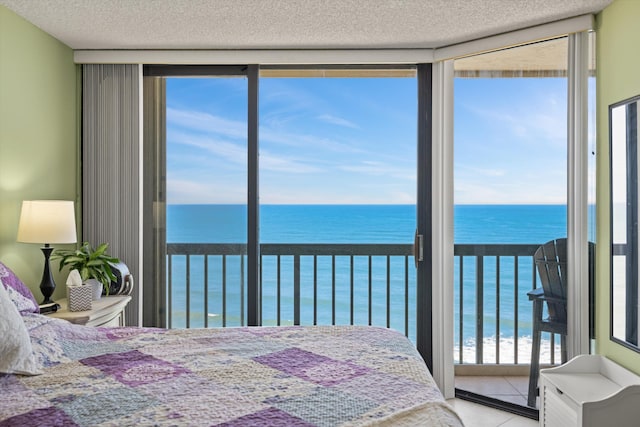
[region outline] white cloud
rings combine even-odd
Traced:
[[[220,157],[235,164],[245,165],[247,157],[247,149],[236,143],[221,140],[211,137],[205,137],[185,132],[175,131],[169,131],[167,135],[167,139],[169,143],[178,144],[198,148]]]
[[[502,169],[492,168],[479,168],[475,166],[458,165],[458,163],[457,167],[459,171],[461,170],[481,176],[488,177],[501,177],[507,174],[506,170]]]
[[[322,172],[322,169],[297,159],[284,157],[285,156],[276,156],[265,150],[260,150],[259,159],[259,166],[262,171],[268,171],[292,173],[309,173]]]
[[[178,127],[190,133],[205,133],[209,135],[216,135],[239,141],[247,141],[247,126],[245,122],[226,119],[207,113],[171,108],[167,107],[167,117],[168,129]],[[296,147],[302,147],[306,150],[314,149],[327,152],[358,153],[362,151],[348,144],[333,139],[307,134],[293,133],[280,130],[276,127],[260,126],[259,137],[261,144],[272,143]]]
[[[231,142],[218,140],[214,138],[188,134],[183,132],[170,132],[168,138],[171,142],[204,150],[222,159],[239,166],[241,170],[246,170],[247,158],[247,148]],[[271,171],[293,173],[308,173],[321,171],[321,169],[315,166],[298,159],[290,157],[274,155],[266,150],[260,150],[259,157],[260,169],[263,171]],[[173,171],[179,174],[180,170]]]
[[[560,186],[553,182],[543,183],[533,186],[531,182],[521,181],[504,181],[497,183],[489,183],[471,179],[457,179],[454,186],[454,204],[562,204],[566,203],[565,186],[561,185]]]
[[[181,178],[172,178],[167,180],[167,204],[214,204],[218,203],[233,204],[245,204],[247,201],[246,186],[245,182],[234,183],[230,182],[209,182],[197,181]]]
[[[167,107],[167,126],[174,125],[192,130],[203,131],[214,134],[224,135],[230,138],[247,140],[247,126],[244,122],[225,119],[211,114],[196,111],[182,110]]]
[[[566,124],[566,105],[558,103],[553,95],[528,100],[520,105],[512,106],[509,110],[489,108],[485,105],[465,105],[468,110],[485,121],[492,123],[499,129],[501,134],[506,135],[510,134],[520,139],[542,143],[565,144],[567,135]]]
[[[360,127],[354,123],[348,120],[338,117],[333,116],[328,114],[324,114],[317,117],[318,120],[331,124],[355,129],[360,129]]]
[[[339,169],[348,172],[377,176],[386,176],[406,180],[415,181],[417,180],[415,168],[404,168],[396,166],[392,166],[378,161],[363,161],[359,164],[339,166]]]

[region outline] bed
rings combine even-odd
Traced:
[[[213,329],[170,330],[153,328],[95,328],[76,325],[36,313],[15,303],[21,297],[8,286],[0,286],[0,319],[1,355],[4,374],[0,373],[0,426],[47,425],[92,426],[159,425],[257,426],[461,426],[462,422],[444,399],[414,346],[400,333],[384,328],[357,326],[246,327]],[[11,368],[7,366],[7,344],[22,327],[31,346]]]

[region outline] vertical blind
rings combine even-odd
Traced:
[[[140,184],[139,81],[139,65],[96,65],[83,65],[83,111],[82,164],[83,186],[83,240],[95,245],[105,242],[109,243],[109,253],[125,263],[136,280],[141,277],[140,252],[140,215],[139,190]],[[135,283],[131,301],[125,311],[127,325],[139,325],[141,313],[139,309],[141,295],[139,283]]]

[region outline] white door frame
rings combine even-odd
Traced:
[[[433,259],[432,264],[432,302],[433,376],[446,398],[454,398],[453,331],[454,320],[453,265],[454,256],[453,233],[453,59],[433,64],[432,152],[433,156],[432,171],[432,254]]]
[[[454,332],[453,268],[454,262],[453,207],[454,201],[453,168],[453,83],[454,76],[453,59],[433,63],[433,228],[433,308],[433,376],[446,399],[454,397],[453,338]],[[588,228],[588,84],[588,31],[569,34],[567,140],[567,214],[568,270],[568,357],[589,353],[589,347]]]

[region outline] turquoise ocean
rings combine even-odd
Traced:
[[[416,226],[416,208],[412,205],[262,205],[260,209],[260,238],[262,243],[344,243],[411,244]],[[246,298],[246,292],[240,285],[247,273],[240,256],[228,255],[225,268],[220,257],[209,257],[207,264],[208,282],[204,283],[205,272],[203,256],[192,256],[190,262],[190,293],[186,294],[186,262],[184,257],[174,256],[171,269],[172,327],[186,326],[185,310],[188,297],[191,312],[190,327],[204,326],[204,287],[208,289],[207,317],[209,326],[223,326],[223,303],[226,308],[224,323],[228,326],[240,325],[246,313],[239,301]],[[566,236],[566,205],[456,205],[454,209],[454,242],[458,244],[515,243],[540,244],[552,239]],[[246,205],[169,205],[167,209],[167,243],[246,243]],[[391,304],[391,327],[405,332],[405,261],[401,258],[393,260],[390,265],[391,291],[387,297],[385,257],[374,257],[372,261],[372,324],[386,326],[386,303],[388,297]],[[514,266],[508,260],[500,265],[500,337],[505,338],[514,337]],[[263,324],[276,325],[278,317],[277,290],[278,265],[275,257],[263,257],[262,273],[263,281]],[[332,324],[331,257],[317,257],[317,324]],[[337,257],[335,265],[336,297],[335,324],[350,323],[350,257]],[[369,292],[367,257],[354,257],[354,323],[369,324],[368,300]],[[475,338],[475,272],[472,261],[465,261],[465,274],[463,280],[463,336],[465,341]],[[495,258],[485,259],[484,336],[496,338]],[[281,302],[279,309],[281,324],[291,324],[293,319],[293,257],[282,257],[280,262]],[[301,261],[301,324],[314,324],[313,258],[304,256]],[[527,286],[518,291],[519,336],[531,335],[531,303],[526,299]],[[410,258],[408,274],[410,284],[408,292],[408,337],[415,337],[415,271]],[[458,321],[460,316],[458,262],[456,260],[454,278],[456,338],[460,335]],[[519,265],[520,282],[530,283],[532,273],[530,260]],[[226,295],[223,302],[222,287]]]

